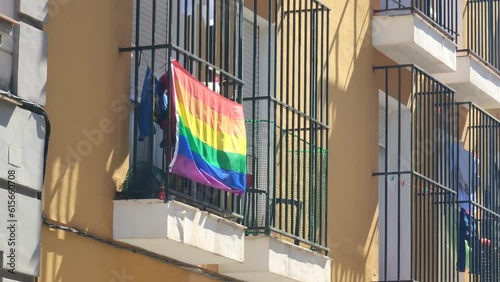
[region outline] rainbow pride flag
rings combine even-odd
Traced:
[[[172,99],[175,115],[175,146],[173,156],[169,168],[170,172],[194,181],[204,185],[238,194],[244,193],[246,186],[246,132],[242,105],[234,102],[222,96],[215,93],[193,77],[180,63],[174,60],[171,65],[172,83]]]

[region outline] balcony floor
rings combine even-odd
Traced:
[[[276,281],[331,282],[331,271],[330,258],[320,254],[292,244],[267,236],[262,235],[260,236],[250,236],[245,239],[245,258],[243,264],[220,265],[219,270],[221,274],[246,281]]]
[[[245,227],[236,223],[188,205],[175,201],[164,202],[159,200],[114,200],[113,234],[114,239],[155,253],[187,263],[196,265],[203,264],[228,264],[242,262],[244,251],[244,233]]]
[[[378,50],[399,64],[415,64],[430,73],[436,73],[453,72],[456,68],[456,44],[439,30],[434,27],[425,20],[416,14],[400,14],[398,15],[375,15],[373,18],[372,30],[373,42],[373,46]]]
[[[445,73],[437,74],[435,78],[448,85],[456,91],[455,100],[463,102],[472,102],[484,109],[500,108],[500,73],[487,66],[473,55],[465,55],[457,57],[457,71],[453,73]]]

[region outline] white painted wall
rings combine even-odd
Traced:
[[[407,183],[403,185],[399,185],[397,175],[388,176],[387,194],[385,190],[385,177],[380,175],[379,180],[379,280],[406,280],[410,280],[411,262],[411,194],[410,175],[402,175],[401,179]],[[383,148],[384,145],[379,147],[379,171],[385,171],[385,162],[388,161],[388,172],[398,171],[398,157],[401,159],[401,171],[406,171],[410,170],[410,162],[411,150],[410,146],[411,124],[410,110],[401,104],[401,154],[398,156],[398,123],[399,116],[398,109],[398,102],[389,96],[389,105],[385,105],[385,93],[380,91],[379,96],[379,104],[384,108],[388,108],[390,112],[389,114],[387,127],[388,133],[388,148]],[[387,277],[384,277],[385,257],[387,257]],[[385,253],[385,248],[386,224],[387,226],[387,253]],[[400,270],[400,277],[397,279],[398,263]],[[398,258],[398,240],[400,242],[399,261]],[[400,217],[398,218],[398,201],[401,203],[399,210]],[[398,219],[400,220],[399,235],[398,237]],[[388,154],[387,160],[385,157],[386,150]],[[400,198],[398,198],[398,189],[400,192]],[[387,221],[385,210],[387,207]],[[386,134],[381,132],[379,136]]]
[[[9,85],[11,80],[12,74],[12,69],[13,35],[2,35],[0,45],[0,90],[9,90]],[[5,15],[11,18],[14,18],[15,4],[15,0],[2,0],[0,3],[0,13]]]
[[[7,228],[7,220],[11,218],[7,207],[8,199],[7,182],[9,169],[15,171],[15,177],[14,182],[17,188],[14,217],[17,221],[15,231],[16,246],[15,251],[15,268],[20,281],[26,281],[39,274],[41,223],[41,201],[36,198],[36,193],[42,191],[44,149],[46,129],[43,117],[20,108],[10,103],[0,99],[0,249],[3,253],[3,264],[0,268],[8,268],[10,250],[13,246],[8,244],[11,233]],[[21,20],[20,26],[15,26],[11,35],[3,37],[0,46],[0,89],[9,91],[23,98],[45,105],[45,92],[47,68],[46,60],[47,38],[45,32]],[[17,20],[23,15],[41,24],[46,23],[48,16],[48,0],[0,0],[0,13]],[[11,281],[6,278],[2,281]],[[2,269],[0,274],[5,273]]]

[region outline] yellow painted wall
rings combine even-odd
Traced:
[[[215,281],[206,277],[159,261],[139,254],[135,254],[104,245],[89,239],[62,231],[49,230],[48,228],[43,228],[42,265],[42,272],[38,281],[65,281],[76,282],[80,281],[111,282],[133,282],[137,281],[144,282],[169,281],[204,282]]]
[[[128,99],[130,72],[130,54],[118,54],[118,47],[131,45],[132,0],[50,0],[50,22],[46,28],[49,37],[48,50],[48,78],[47,89],[48,97],[47,110],[52,123],[52,131],[45,186],[43,192],[43,208],[48,218],[112,239],[112,216],[114,191],[122,183],[128,167],[129,143]],[[43,225],[41,249],[41,271],[39,282],[120,281],[120,274],[134,276],[133,281],[213,281],[203,276],[136,254],[110,247],[76,235],[49,229]]]
[[[330,60],[331,126],[329,148],[329,244],[332,261],[332,281],[339,282],[372,281],[378,278],[378,179],[371,174],[378,168],[378,128],[378,94],[373,78],[372,66],[374,59],[374,51],[371,40],[371,13],[370,0],[331,0],[326,3],[332,10],[330,20]]]

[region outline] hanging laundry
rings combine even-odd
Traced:
[[[152,84],[153,74],[150,68],[147,67],[142,89],[141,96],[141,100],[138,109],[138,125],[140,133],[139,137],[139,141],[142,141],[148,136],[156,133],[155,128],[153,124],[153,109],[152,105],[153,94]],[[155,77],[155,87],[156,95],[161,92],[161,86],[158,80]]]
[[[168,75],[169,75],[167,71],[159,80],[159,91],[157,92],[156,107],[155,109],[157,114],[157,122],[160,126],[166,117],[168,105],[168,79]]]
[[[481,274],[481,241],[479,236],[478,223],[477,219],[463,208],[460,209],[459,225],[458,240],[457,244],[458,250],[458,256],[457,267],[459,272],[465,272],[466,266],[467,265],[471,274]]]
[[[171,113],[170,126],[168,125],[168,121],[167,117],[168,113],[168,104],[169,88],[168,84],[170,83],[169,71],[168,71],[160,77],[159,82],[161,86],[163,95],[162,94],[158,102],[162,105],[159,108],[161,109],[158,114],[158,123],[163,131],[163,139],[159,146],[165,150],[167,150],[165,144],[166,140],[170,137],[170,147],[173,147],[175,140],[174,136],[175,130],[174,132],[175,126],[175,119],[174,112]]]
[[[472,209],[467,201],[475,201],[476,199],[475,192],[476,194],[476,188],[479,184],[480,179],[478,173],[478,160],[473,153],[465,149],[463,145],[451,140],[447,147],[450,158],[451,185],[458,192],[458,199],[460,202],[459,206],[466,210]]]
[[[202,0],[201,6],[202,12],[201,10],[203,20],[206,25],[208,21],[208,26],[213,26],[215,22],[215,9],[216,9],[214,0]],[[200,0],[182,0],[181,3],[180,10],[181,14],[189,16],[193,15],[193,11],[194,11],[196,5],[200,5]],[[207,13],[207,9],[211,10]],[[208,13],[208,18],[207,20],[207,15]]]

